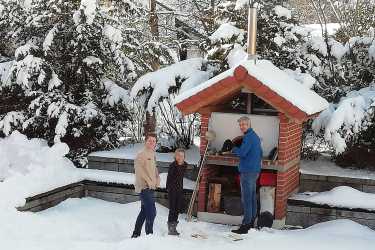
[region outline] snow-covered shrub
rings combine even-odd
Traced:
[[[364,36],[367,34],[367,30],[375,27],[375,0],[346,0],[344,1],[332,1],[335,3],[331,5],[332,9],[333,7],[336,18],[340,24],[340,28],[338,30],[336,35],[339,40],[344,42],[348,41],[349,38],[359,36]]]
[[[337,102],[350,91],[366,87],[374,81],[375,69],[375,38],[373,32],[370,31],[368,35],[361,37],[354,37],[344,44],[337,41],[332,37],[323,38],[321,37],[314,37],[307,42],[307,52],[304,56],[306,66],[305,70],[309,72],[313,77],[317,79],[319,84],[313,89],[330,101]]]
[[[375,88],[373,84],[372,86],[349,92],[346,96],[342,98],[338,104],[331,104],[329,108],[321,113],[319,116],[314,122],[312,127],[316,133],[323,131],[324,137],[333,147],[337,155],[344,153],[347,148],[360,145],[365,145],[369,148],[375,148],[374,134],[375,132]]]
[[[320,114],[320,116],[314,122],[312,127],[316,133],[314,136],[319,139],[324,139],[332,146],[335,158],[338,164],[348,166],[354,165],[359,166],[365,166],[362,161],[368,159],[365,155],[368,150],[373,150],[375,143],[372,138],[374,132],[373,119],[374,121],[373,94],[373,87],[375,72],[375,38],[372,28],[368,33],[361,37],[354,37],[349,39],[345,44],[338,41],[333,37],[314,37],[307,42],[306,65],[306,69],[313,77],[317,79],[318,84],[314,86],[314,90],[331,102],[330,108]],[[362,157],[355,157],[363,148]]]
[[[1,77],[0,94],[12,102],[21,104],[0,113],[0,135],[7,136],[14,130],[20,130],[29,137],[45,138],[50,144],[62,141],[67,143],[71,149],[69,156],[77,163],[84,164],[82,157],[92,150],[115,147],[121,144],[119,138],[127,136],[126,129],[129,113],[128,104],[130,100],[128,90],[135,80],[138,73],[146,70],[149,65],[143,61],[142,65],[133,59],[140,41],[137,36],[141,31],[135,32],[137,21],[145,15],[134,0],[115,1],[109,7],[100,6],[96,0],[69,1],[52,0],[44,1],[31,1],[26,8],[21,0],[2,1],[2,15],[0,15],[0,33],[3,34],[2,43],[16,45],[11,64],[8,64],[6,75]]]
[[[143,141],[144,137],[144,125],[146,118],[146,111],[147,113],[145,106],[145,96],[141,96],[137,98],[133,98],[129,103],[128,106],[131,111],[130,114],[130,118],[127,122],[126,130],[127,132],[127,141],[134,143],[141,142]]]
[[[170,143],[161,145],[173,149],[177,147],[183,147],[188,148],[196,134],[196,128],[199,117],[195,114],[187,116],[183,116],[176,108],[173,104],[174,97],[180,92],[193,87],[209,79],[212,75],[213,69],[207,66],[207,61],[201,58],[191,58],[162,68],[154,72],[149,72],[138,79],[131,91],[131,97],[134,99],[142,98],[144,107],[151,113],[155,111],[158,123],[157,128],[158,137]]]

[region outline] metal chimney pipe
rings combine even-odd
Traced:
[[[248,18],[248,32],[247,47],[248,59],[256,59],[256,45],[257,27],[257,13],[256,9],[253,4],[252,1],[249,1]]]

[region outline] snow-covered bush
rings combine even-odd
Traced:
[[[340,24],[340,27],[336,35],[340,41],[346,42],[349,38],[359,36],[365,36],[368,30],[369,29],[375,27],[375,0],[357,0],[335,1],[330,0],[331,3],[335,2],[331,6],[334,11],[336,18]]]
[[[324,138],[331,143],[337,154],[343,153],[347,147],[347,141],[351,144],[362,143],[358,141],[361,131],[365,131],[374,125],[375,107],[375,86],[374,86],[364,88],[357,91],[352,91],[342,98],[338,104],[331,104],[329,108],[321,113],[318,118],[314,122],[312,127],[317,134],[320,130],[324,130]],[[369,138],[368,143],[375,139]]]
[[[138,79],[131,91],[131,97],[134,99],[142,98],[144,107],[151,113],[155,111],[158,123],[157,128],[158,138],[164,138],[163,142],[169,141],[160,145],[173,149],[177,147],[183,147],[188,148],[193,141],[199,116],[195,114],[187,116],[183,116],[176,108],[173,104],[174,97],[180,92],[193,87],[209,79],[212,75],[213,69],[208,65],[207,61],[201,58],[191,58],[162,68],[154,72],[149,72]]]
[[[138,19],[145,15],[134,0],[115,1],[109,6],[100,6],[96,0],[69,1],[52,0],[44,1],[29,1],[28,7],[24,6],[22,0],[1,0],[2,8],[0,19],[0,32],[3,36],[2,43],[15,45],[12,64],[8,64],[8,70],[1,77],[0,94],[9,100],[21,104],[0,114],[0,135],[7,136],[14,130],[20,130],[29,137],[45,138],[50,144],[62,141],[67,143],[71,149],[69,157],[82,164],[82,157],[90,151],[101,148],[110,148],[120,145],[120,138],[126,136],[126,128],[129,117],[128,101],[130,100],[128,90],[135,80],[139,72],[144,72],[149,65],[143,60],[136,61],[132,58],[137,52],[141,30],[135,32]]]
[[[373,88],[375,72],[375,38],[373,30],[371,28],[368,33],[361,37],[354,37],[349,39],[345,44],[338,41],[333,37],[313,37],[307,44],[307,52],[304,57],[306,59],[306,69],[313,77],[317,79],[318,84],[316,84],[313,89],[332,103],[329,109],[321,113],[318,119],[315,120],[312,127],[316,133],[314,135],[319,141],[322,137],[332,146],[337,164],[344,165],[367,165],[359,162],[368,158],[362,153],[362,159],[355,157],[362,147],[365,153],[375,147],[375,141],[372,139],[374,134],[374,127]],[[348,161],[348,157],[352,159]],[[341,159],[345,157],[345,161]]]
[[[321,37],[314,37],[307,42],[307,51],[304,56],[306,64],[305,70],[309,72],[312,76],[318,80],[319,84],[314,90],[330,101],[337,102],[350,91],[366,87],[374,81],[375,69],[375,35],[371,29],[366,36],[360,37],[354,37],[344,44],[337,41],[332,37],[323,38]]]

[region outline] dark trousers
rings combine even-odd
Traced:
[[[145,189],[140,192],[141,205],[141,210],[137,218],[134,231],[135,232],[139,235],[140,235],[144,223],[146,220],[145,227],[146,234],[152,234],[153,232],[153,226],[154,220],[156,216],[156,210],[154,196],[154,191],[149,189]]]
[[[168,222],[177,222],[178,220],[178,216],[181,210],[183,199],[183,191],[169,190],[168,193],[169,205],[169,209]]]

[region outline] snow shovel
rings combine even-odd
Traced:
[[[200,160],[199,165],[198,163],[199,170],[197,178],[195,183],[195,187],[193,191],[193,193],[190,200],[188,209],[187,213],[187,217],[186,219],[187,221],[191,221],[192,217],[192,214],[195,201],[199,187],[200,179],[202,174],[202,170],[205,164],[206,157],[210,142],[214,140],[216,137],[216,135],[214,131],[210,130],[208,131],[207,131],[205,135],[205,139],[207,140],[207,145],[206,145],[204,153]]]

